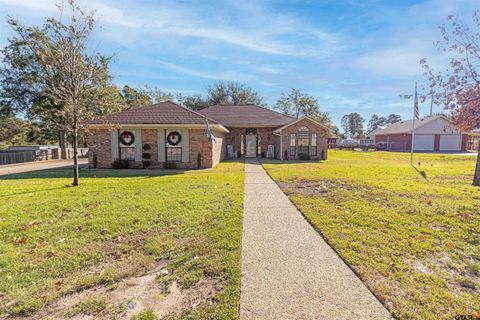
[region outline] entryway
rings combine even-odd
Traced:
[[[249,134],[245,136],[246,148],[246,152],[245,156],[248,158],[256,157],[257,155],[257,151],[256,153],[257,147],[257,135],[253,134]]]

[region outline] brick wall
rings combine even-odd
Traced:
[[[383,143],[388,143],[388,147],[387,150],[394,151],[407,151],[411,150],[411,134],[393,134],[391,135],[376,135],[376,144]]]
[[[86,132],[86,139],[87,145],[89,149],[88,154],[88,158],[90,167],[105,168],[110,168],[112,163],[111,150],[111,134],[109,130],[105,129],[100,129],[96,130],[90,130]]]
[[[182,162],[176,163],[178,168],[185,169],[192,169],[197,168],[197,156],[201,152],[201,168],[208,168],[214,166],[224,159],[226,153],[225,138],[225,134],[220,132],[213,132],[218,142],[213,146],[208,139],[203,129],[189,129],[189,162]],[[89,148],[88,157],[90,166],[100,168],[112,168],[111,133],[109,129],[90,129],[87,135],[87,144]],[[151,145],[151,164],[150,168],[163,168],[163,163],[158,160],[158,129],[142,129],[142,146],[147,143]],[[141,160],[131,164],[132,167],[142,167]]]
[[[286,128],[282,132],[282,138],[284,158],[285,160],[285,151],[287,151],[287,157],[286,159],[290,160],[294,159],[298,159],[298,142],[296,143],[297,149],[297,155],[293,157],[289,154],[290,140],[290,134],[296,134],[296,139],[298,139],[298,129],[303,126],[308,127],[309,140],[311,140],[311,134],[316,132],[317,136],[317,155],[315,156],[310,155],[311,158],[315,160],[325,160],[328,155],[328,144],[329,132],[325,128],[321,127],[306,119],[303,119],[297,123]]]

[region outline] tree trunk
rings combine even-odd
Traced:
[[[67,136],[65,128],[60,131],[59,138],[61,153],[61,159],[67,159],[67,151],[66,153],[67,145]]]
[[[79,182],[79,178],[78,157],[78,152],[77,147],[78,139],[77,118],[76,110],[75,108],[73,119],[73,136],[72,140],[73,148],[74,171],[73,172],[73,186],[78,186]]]
[[[476,186],[480,186],[480,144],[479,142],[478,151],[477,159],[476,163],[476,167],[474,175],[473,185]]]

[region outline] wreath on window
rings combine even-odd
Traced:
[[[182,138],[180,133],[176,131],[171,131],[167,136],[167,141],[170,145],[174,146],[178,145],[181,141]]]
[[[122,144],[128,146],[132,145],[135,141],[135,137],[133,133],[130,131],[124,131],[120,134],[119,139],[121,143]]]

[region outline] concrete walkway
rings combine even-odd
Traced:
[[[15,164],[4,165],[0,165],[0,176],[5,175],[21,173],[42,170],[58,168],[69,167],[73,167],[73,160],[47,160],[43,161],[28,162]],[[88,159],[81,158],[78,163],[83,166],[88,163]]]
[[[278,320],[311,319],[391,319],[390,314],[358,278],[326,243],[322,238],[309,224],[265,171],[256,159],[246,160],[242,261],[240,320],[259,319],[263,320],[274,319]]]

